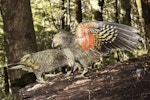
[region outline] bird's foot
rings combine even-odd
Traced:
[[[73,71],[68,71],[65,76],[66,77],[70,76],[72,72]]]
[[[75,78],[89,78],[84,76],[88,71],[88,69],[86,68],[84,68],[83,72],[79,75],[75,76]]]
[[[54,77],[59,75],[63,73],[61,71],[60,73],[54,74],[45,74],[46,79],[48,77]]]

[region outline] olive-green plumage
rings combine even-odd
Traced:
[[[53,43],[52,46],[54,47],[58,47],[62,48],[62,50],[66,48],[71,49],[69,50],[73,53],[75,60],[76,64],[78,62],[81,66],[78,67],[81,67],[82,65],[83,69],[84,69],[82,73],[80,73],[82,74],[76,77],[80,77],[84,76],[85,72],[86,74],[88,70],[90,64],[97,62],[99,59],[100,61],[100,56],[98,52],[93,50],[86,50],[86,51],[81,48],[76,42],[75,38],[74,38],[73,34],[71,34],[63,30],[61,31],[57,34],[55,35],[53,39]]]
[[[66,48],[66,49],[61,50],[57,49],[52,49],[41,51],[38,52],[25,55],[21,58],[19,63],[16,64],[19,64],[24,65],[30,68],[32,68],[33,71],[36,76],[38,81],[40,82],[44,82],[42,75],[45,73],[49,72],[60,67],[67,66],[73,67],[74,65],[74,57],[72,53],[71,51],[70,53],[70,50]]]
[[[103,54],[107,54],[113,49],[119,49],[126,50],[132,52],[136,49],[137,49],[137,46],[141,45],[141,41],[140,43],[141,37],[136,33],[139,33],[139,31],[133,27],[122,24],[110,22],[99,21],[91,22],[83,22],[78,25],[74,34],[69,33],[63,30],[54,36],[52,46],[55,47],[61,47],[62,49],[67,48],[71,49],[70,50],[74,55],[75,61],[79,62],[82,66],[84,69],[83,73],[80,75],[84,75],[87,72],[89,64],[98,60]]]

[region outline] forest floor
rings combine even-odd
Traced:
[[[150,100],[150,56],[143,55],[143,56],[126,61],[101,67],[100,69],[90,69],[88,73],[85,75],[89,78],[74,78],[73,76],[65,77],[64,78],[64,74],[59,75],[51,78],[48,80],[51,82],[56,82],[53,84],[45,84],[33,83],[28,85],[20,90],[20,98],[24,100]]]

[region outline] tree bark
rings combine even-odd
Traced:
[[[115,7],[116,11],[115,16],[115,22],[119,23],[117,22],[119,22],[118,17],[118,0],[115,0]]]
[[[61,19],[62,29],[65,29],[65,16],[63,15]],[[64,4],[65,6],[65,0],[62,0],[62,10],[65,10]]]
[[[148,51],[149,55],[150,53],[150,13],[149,15],[150,7],[150,1],[148,0],[142,0],[142,3],[143,15],[145,26],[146,38],[147,44],[146,42]]]
[[[67,14],[66,21],[67,27],[66,25],[66,30],[70,31],[70,27],[71,19],[70,6],[70,0],[67,0],[67,5],[66,10]]]
[[[122,18],[119,19],[121,19],[121,23],[129,25],[131,25],[131,15],[130,17],[131,9],[131,4],[130,0],[125,0],[127,1],[121,0],[121,8],[123,12],[121,12]]]
[[[82,22],[82,10],[81,6],[82,8],[81,0],[75,0],[74,5],[75,3],[75,11],[76,17],[75,15],[76,22],[77,24],[81,22]]]
[[[34,29],[32,16],[30,4],[30,0],[1,0],[1,12],[4,25],[4,38],[6,54],[8,61],[8,63],[12,63],[17,61],[25,54],[29,53],[34,52],[37,50],[35,33]],[[17,79],[21,77],[21,76],[24,72],[20,70],[13,70],[9,71],[8,71],[10,78],[11,82],[12,82]]]

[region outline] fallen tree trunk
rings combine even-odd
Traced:
[[[150,57],[148,56],[140,56],[142,57],[132,59],[124,62],[120,62],[116,64],[113,64],[105,66],[99,69],[93,69],[89,70],[88,74],[86,76],[89,78],[82,78],[76,79],[72,76],[68,77],[64,77],[64,74],[53,77],[48,80],[55,83],[51,85],[49,84],[42,84],[36,83],[30,84],[20,90],[20,99],[27,100],[150,100]]]

